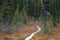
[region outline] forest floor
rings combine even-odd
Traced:
[[[21,30],[17,33],[13,32],[15,33],[9,34],[5,34],[4,32],[0,32],[0,40],[23,40],[33,32],[37,30],[36,26],[38,25],[35,24],[31,25],[27,24],[25,25],[24,25],[18,29]],[[44,34],[42,31],[36,34],[31,40],[60,40],[60,24],[55,28],[54,29],[54,30],[47,34]]]

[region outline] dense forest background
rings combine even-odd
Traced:
[[[0,0],[0,29],[3,28],[1,29],[7,29],[7,33],[8,32],[10,32],[12,27],[11,25],[15,24],[17,29],[18,31],[18,29],[21,25],[29,23],[31,21],[36,21],[36,20],[40,22],[42,22],[43,26],[44,33],[45,32],[46,32],[48,28],[47,28],[47,26],[51,26],[49,28],[51,28],[51,29],[57,25],[58,22],[59,24],[60,20],[60,0]],[[45,24],[48,22],[49,22],[49,25]],[[6,31],[6,30],[5,30],[5,31]]]

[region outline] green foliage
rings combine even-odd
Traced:
[[[35,20],[37,19],[38,20],[40,19],[41,22],[42,22],[44,29],[45,32],[51,26],[53,27],[54,26],[55,28],[56,24],[57,24],[57,20],[59,22],[60,19],[60,6],[59,6],[60,5],[60,0],[51,0],[49,2],[46,2],[46,4],[43,2],[43,0],[2,0],[0,1],[0,8],[1,10],[0,10],[0,16],[2,16],[3,17],[3,19],[6,19],[11,21],[17,24],[17,25],[22,25],[23,23],[27,23],[32,16],[35,18]],[[48,4],[50,8],[49,9],[50,11],[49,11],[50,12],[50,20],[48,25],[46,23],[47,21],[46,19],[47,17],[46,16],[47,16],[47,13],[45,9],[46,9],[46,4]],[[50,4],[47,3],[50,3]],[[49,25],[49,27],[48,26]],[[48,0],[47,0],[48,1]],[[5,21],[5,20],[4,21]],[[48,27],[48,28],[47,27]]]

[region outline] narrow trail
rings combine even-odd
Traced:
[[[31,40],[33,36],[37,33],[41,31],[41,28],[38,26],[36,26],[38,30],[32,33],[27,37],[26,36],[25,40]]]

